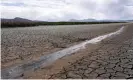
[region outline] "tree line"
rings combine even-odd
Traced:
[[[23,27],[34,26],[47,25],[74,25],[87,24],[99,24],[112,23],[121,23],[119,22],[40,22],[36,21],[26,22],[8,22],[4,21],[6,22],[2,21],[1,22],[1,28],[5,28],[16,27]]]

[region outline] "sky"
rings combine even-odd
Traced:
[[[101,20],[105,19],[118,20],[124,20],[133,19],[133,0],[1,0],[0,6],[1,8],[1,18],[11,18],[20,17],[29,19],[34,20],[52,21],[65,21],[73,19],[79,19],[77,20],[86,19],[92,19]]]

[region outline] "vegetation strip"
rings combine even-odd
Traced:
[[[28,22],[7,22],[1,21],[1,28],[5,28],[16,27],[23,27],[34,26],[47,25],[75,25],[88,24],[101,24],[114,23],[127,23],[125,22],[33,22],[35,21]]]

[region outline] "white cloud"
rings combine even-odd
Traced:
[[[85,19],[89,18],[100,19],[129,19],[133,17],[132,11],[133,11],[133,4],[131,4],[133,1],[133,0],[126,0],[126,3],[125,0],[1,0],[1,4],[0,6],[2,10],[1,13],[2,18],[9,18],[20,17],[37,20],[47,20],[52,21],[61,20],[78,19]],[[17,6],[14,4],[19,4],[22,3],[21,6]]]

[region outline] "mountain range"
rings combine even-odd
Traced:
[[[68,21],[73,22],[133,22],[133,20],[102,20],[90,19],[86,19],[80,20],[72,19]]]
[[[28,19],[17,17],[13,19],[9,19],[3,18],[2,17],[1,22],[31,22],[33,21]]]
[[[65,22],[133,22],[133,20],[103,20],[89,19],[83,19],[81,20],[71,19],[68,21],[62,21]],[[46,21],[32,20],[27,19],[23,18],[17,17],[13,19],[11,19],[1,18],[1,22],[23,22],[21,23],[26,22],[48,22],[50,21]]]
[[[73,22],[91,22],[96,21],[98,20],[92,19],[85,19],[81,20],[71,19],[68,21]]]

